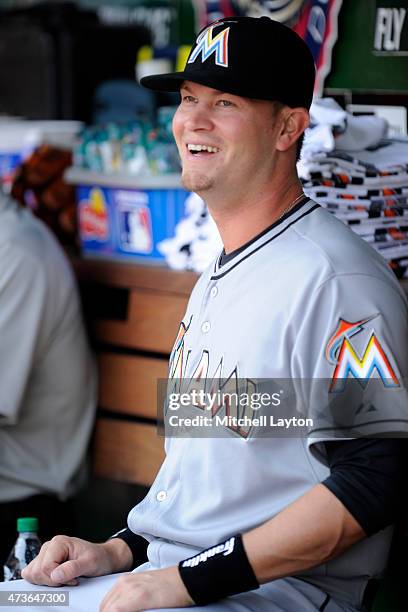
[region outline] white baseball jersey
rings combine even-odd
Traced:
[[[345,378],[369,389],[374,376],[384,392],[371,395],[369,404],[361,406],[355,417],[360,432],[375,436],[379,432],[408,432],[408,412],[403,378],[407,376],[408,360],[406,299],[395,277],[378,254],[332,215],[312,201],[306,201],[250,242],[220,268],[219,259],[200,277],[193,291],[171,356],[170,376],[211,381],[221,378],[323,380],[327,382],[326,397],[338,397],[344,390]],[[329,412],[318,427],[307,436],[276,437],[258,436],[256,427],[250,430],[224,426],[223,437],[174,437],[166,440],[166,458],[146,498],[131,511],[128,518],[129,528],[149,540],[148,557],[153,568],[173,564],[239,532],[246,532],[270,519],[330,474],[321,441],[332,439],[338,424]],[[351,606],[358,606],[368,577],[378,575],[386,563],[391,532],[387,529],[357,544],[337,559],[303,573],[301,577]],[[311,413],[324,415],[327,405],[321,394],[312,394]],[[204,413],[200,407],[191,407],[191,416]]]

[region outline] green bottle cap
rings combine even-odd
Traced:
[[[38,520],[37,518],[29,517],[25,517],[23,518],[18,518],[17,521],[17,530],[19,533],[22,532],[37,532],[38,530]]]

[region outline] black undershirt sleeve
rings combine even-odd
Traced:
[[[112,538],[117,538],[121,539],[126,542],[130,549],[132,553],[133,557],[132,569],[138,566],[147,561],[147,548],[149,543],[144,538],[133,532],[128,528],[126,528],[112,536]]]
[[[324,443],[331,474],[322,484],[328,488],[343,504],[357,521],[368,536],[373,534],[396,522],[406,511],[406,500],[408,455],[407,451],[408,439],[369,439],[365,438],[343,441],[329,441]]]

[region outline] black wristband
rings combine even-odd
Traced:
[[[244,548],[241,535],[239,534],[221,543],[179,563],[179,571],[184,584],[190,596],[196,605],[204,605],[229,596],[259,588],[258,581],[251,566]]]
[[[126,542],[132,552],[133,560],[132,566],[133,568],[147,561],[147,552],[148,542],[142,537],[132,532],[129,528],[126,528],[113,535],[112,535],[110,539],[114,539],[116,538],[121,539]]]

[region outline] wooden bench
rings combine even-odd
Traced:
[[[73,262],[83,297],[85,312],[91,339],[97,355],[99,374],[99,390],[98,409],[92,445],[93,471],[95,475],[126,483],[151,484],[164,458],[163,439],[157,432],[157,380],[166,378],[168,359],[181,320],[184,314],[189,296],[197,278],[194,273],[172,271],[164,267],[139,265],[96,260],[78,259]]]

